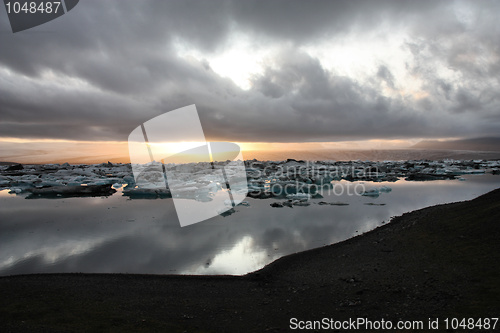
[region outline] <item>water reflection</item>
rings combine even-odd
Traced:
[[[272,199],[263,200],[247,198],[250,207],[236,206],[236,213],[226,217],[218,216],[204,222],[181,228],[171,199],[141,200],[130,200],[118,193],[108,198],[79,198],[26,200],[0,191],[0,275],[47,272],[95,272],[205,274],[243,274],[255,270],[284,255],[340,241],[369,230],[397,215],[434,204],[471,199],[500,186],[500,177],[488,175],[469,176],[465,182],[456,180],[425,182],[365,183],[366,188],[386,186],[392,187],[392,192],[382,194],[377,198],[344,195],[339,196],[329,195],[312,201],[344,202],[350,205],[338,206],[312,204],[306,207],[271,208]],[[344,186],[353,186],[357,184],[343,181]],[[378,205],[365,205],[372,202]]]

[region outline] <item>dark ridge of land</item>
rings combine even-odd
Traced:
[[[417,143],[411,148],[432,149],[459,150],[480,151],[500,151],[500,137],[483,137],[481,138],[477,138],[454,140],[438,141],[440,140],[424,140]]]
[[[395,161],[408,160],[442,160],[446,159],[465,160],[496,160],[500,159],[500,151],[478,151],[472,150],[440,149],[435,148],[431,149],[421,149],[414,146],[407,149],[363,149],[341,150],[323,149],[319,150],[295,151],[287,151],[286,155],[280,151],[243,151],[243,156],[247,159],[256,159],[261,161],[276,160],[274,161],[284,160],[291,158],[299,160],[319,161],[324,160],[347,161],[361,160],[364,161],[380,161],[391,160]]]
[[[289,332],[290,319],[319,320],[326,318],[345,320],[363,317],[372,320],[422,320],[427,331],[428,318],[440,318],[440,331],[444,331],[444,318],[477,318],[500,317],[500,188],[470,201],[435,206],[407,213],[370,232],[337,244],[283,257],[259,271],[241,277],[229,276],[201,276],[98,274],[47,274],[0,277],[0,331],[5,332],[60,332],[83,331],[142,332],[154,331],[171,332]]]
[[[448,149],[440,148],[430,145],[429,148],[424,148],[425,142],[420,145],[420,143],[408,148],[382,149],[321,149],[299,150],[276,151],[256,150],[246,150],[242,151],[245,160],[251,160],[256,159],[260,161],[281,161],[291,158],[298,160],[320,161],[324,160],[347,161],[361,160],[364,161],[381,161],[390,160],[394,161],[411,160],[433,160],[435,161],[447,159],[464,160],[500,160],[500,148],[490,149],[492,150],[466,148],[462,146],[453,146]],[[20,163],[27,165],[36,164],[61,164],[68,163],[73,165],[90,164],[99,164],[109,162],[116,164],[120,163],[129,165],[130,161],[127,156],[117,158],[99,157],[84,158],[67,158],[59,160],[53,160],[49,161],[45,160],[27,162],[23,159]],[[18,162],[0,162],[0,165],[5,165],[18,164]]]

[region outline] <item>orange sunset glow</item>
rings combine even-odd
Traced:
[[[130,163],[128,152],[128,141],[85,141],[38,139],[34,140],[17,138],[5,138],[0,140],[2,157],[4,161],[13,161],[21,163],[32,163],[36,164],[49,163],[63,163],[67,162],[71,164],[86,163],[101,163],[109,161],[113,163]],[[288,143],[272,142],[235,142],[240,146],[245,160],[264,156],[276,157],[276,159],[287,159],[285,152],[297,152],[323,150],[360,150],[383,149],[400,149],[409,147],[419,140],[366,140],[364,141],[329,142]],[[154,143],[150,145],[159,153],[163,151],[167,154],[186,150],[201,143],[181,142],[179,143]]]

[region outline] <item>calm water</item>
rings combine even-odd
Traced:
[[[312,201],[345,202],[348,206],[312,205],[307,207],[281,208],[270,207],[274,199],[261,200],[248,198],[249,207],[238,206],[235,214],[225,217],[220,216],[181,229],[171,199],[141,200],[129,200],[119,192],[109,198],[27,199],[0,191],[0,275],[58,272],[155,273],[188,274],[243,274],[260,268],[281,256],[337,242],[374,228],[392,217],[413,210],[436,204],[471,199],[500,186],[500,176],[480,175],[463,177],[468,181],[451,180],[427,182],[365,183],[366,188],[388,185],[393,189],[391,193],[384,193],[378,198],[332,194]],[[351,183],[342,180],[343,189],[353,189],[357,182]],[[380,205],[366,205],[367,203],[384,204]]]

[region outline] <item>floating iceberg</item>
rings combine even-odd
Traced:
[[[380,193],[379,189],[376,188],[372,188],[374,189],[370,189],[365,191],[360,195],[364,196],[375,197],[373,198],[379,197]]]
[[[26,190],[32,194],[26,198],[53,197],[76,197],[99,196],[107,196],[111,195],[117,191],[109,185],[90,185],[88,186],[54,186],[42,188],[33,188]]]
[[[392,191],[392,188],[391,188],[387,186],[383,186],[378,189],[378,190],[383,193],[388,193]]]
[[[303,201],[307,201],[311,199],[311,195],[306,193],[298,193],[294,194],[291,194],[287,195],[288,200],[289,199]]]
[[[487,173],[500,174],[500,161],[470,160],[453,160],[431,161],[418,160],[398,161],[304,161],[289,159],[285,161],[263,161],[251,160],[245,161],[246,175],[238,179],[238,169],[227,166],[227,175],[232,181],[231,191],[235,194],[242,195],[257,199],[268,199],[273,198],[286,200],[281,205],[293,207],[295,201],[302,202],[322,198],[320,194],[323,190],[332,188],[339,181],[374,183],[381,182],[394,182],[404,178],[408,181],[427,181],[453,179],[463,180],[462,175],[481,174]],[[161,172],[163,165],[157,161],[139,167],[144,169],[153,168],[153,172],[146,172],[134,179],[131,164],[104,163],[91,165],[49,164],[42,165],[16,164],[0,167],[0,189],[6,189],[16,195],[35,197],[50,196],[54,197],[100,195],[111,195],[123,186],[122,194],[132,199],[149,198],[171,198],[174,188],[176,197],[202,201],[211,201],[215,193],[226,190],[224,184],[210,172],[210,163],[204,162],[179,165],[167,165],[169,170],[176,173],[175,181],[171,179],[167,184],[165,173]],[[374,198],[391,191],[389,185],[367,190],[362,195]],[[243,187],[233,186],[241,183]],[[213,162],[218,165],[223,162]]]

